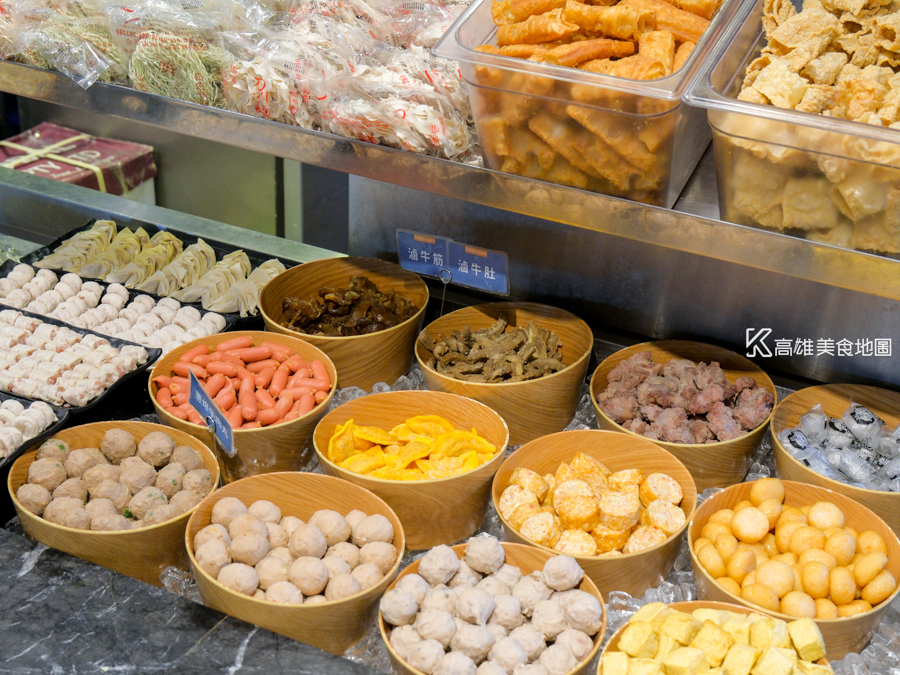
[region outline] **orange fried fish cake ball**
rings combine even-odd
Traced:
[[[726,568],[725,563],[720,555],[714,546],[708,545],[701,548],[697,553],[698,560],[705,570],[715,579],[726,575]]]
[[[872,531],[864,531],[858,535],[857,544],[858,551],[865,554],[875,552],[887,553],[887,545],[885,540],[879,533]]]
[[[714,544],[717,551],[724,561],[728,560],[738,547],[738,542],[734,535],[729,533],[723,533],[717,536]]]
[[[889,570],[885,569],[880,572],[862,589],[861,598],[873,606],[877,605],[885,600],[893,594],[897,587],[897,583],[895,578]]]
[[[774,528],[783,511],[783,504],[774,498],[763,501],[757,508],[767,516],[770,530]]]
[[[742,500],[735,505],[732,510],[736,513],[741,510],[748,507],[753,506],[753,504],[748,500]]]
[[[876,551],[865,555],[856,562],[853,568],[853,573],[856,584],[861,587],[865,586],[877,576],[887,566],[888,560],[887,556],[883,553]]]
[[[806,593],[798,591],[792,591],[781,599],[779,610],[781,613],[798,618],[814,618],[816,611],[815,600]]]
[[[807,525],[796,529],[791,535],[789,542],[789,549],[799,556],[804,551],[809,548],[823,548],[826,540],[823,532],[817,528]]]
[[[755,507],[749,507],[734,514],[730,526],[733,533],[740,541],[752,544],[761,541],[769,531],[769,521],[766,515],[762,511]]]
[[[761,543],[764,547],[767,554],[770,559],[781,554],[777,546],[774,533],[770,531],[764,538]]]
[[[756,583],[756,570],[753,570],[745,576],[740,585],[743,588],[749,585]]]
[[[724,576],[715,580],[725,590],[739,597],[742,597],[742,587],[729,577]]]
[[[841,565],[830,570],[829,579],[830,598],[839,608],[852,602],[856,596],[857,586],[852,571],[848,568]]]
[[[872,610],[872,605],[866,601],[860,599],[846,604],[837,606],[838,614],[839,618],[845,618],[855,616]]]
[[[820,598],[815,600],[816,612],[816,619],[825,620],[835,619],[839,618],[837,607],[834,602],[826,598]]]
[[[734,511],[730,509],[721,509],[717,511],[710,516],[708,522],[718,522],[722,523],[726,525],[730,525],[731,520],[734,514]]]
[[[785,491],[783,483],[778,478],[762,478],[754,481],[750,493],[750,501],[755,506],[759,506],[762,502],[772,498],[777,499],[779,503],[784,503]]]
[[[826,598],[829,594],[830,582],[830,570],[824,563],[816,561],[811,561],[802,565],[802,570],[801,574],[803,589],[805,593],[814,599]]]
[[[737,548],[726,564],[726,574],[740,584],[744,577],[756,568],[756,556],[751,550],[744,548]]]
[[[782,598],[789,592],[794,590],[795,582],[795,577],[791,566],[782,561],[770,560],[759,566],[756,571],[756,582],[765,586],[773,590],[778,599]]]
[[[770,611],[779,611],[779,599],[773,590],[763,584],[757,583],[753,583],[742,588],[740,595],[741,598],[749,603],[756,605]]]
[[[808,520],[810,525],[824,531],[825,530],[834,527],[840,528],[844,526],[845,522],[844,514],[838,506],[831,502],[823,501],[814,503],[810,508],[808,514]]]
[[[790,551],[790,539],[794,531],[805,526],[804,523],[795,521],[776,526],[775,536],[776,540],[776,546],[782,553],[786,553]]]
[[[834,556],[822,549],[817,549],[811,548],[802,552],[798,558],[798,563],[803,564],[815,561],[824,564],[829,570],[837,566],[837,561]]]
[[[776,523],[776,527],[791,522],[800,522],[803,524],[808,524],[808,517],[799,508],[792,506],[783,506],[782,514],[779,517]]]

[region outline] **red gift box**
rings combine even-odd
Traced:
[[[153,147],[129,142],[91,136],[78,131],[49,123],[43,123],[31,129],[0,143],[0,165],[48,178],[118,195],[134,189],[157,174],[157,169],[153,159]]]

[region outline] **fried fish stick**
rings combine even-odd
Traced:
[[[568,0],[565,9],[565,19],[589,33],[595,35],[622,40],[636,40],[643,34],[656,28],[655,16],[652,10],[623,6],[623,2],[615,6],[588,6],[572,0]]]
[[[696,45],[694,42],[683,42],[678,48],[675,54],[672,71],[677,72],[687,61]]]
[[[665,67],[660,61],[646,57],[640,54],[636,54],[616,61],[605,59],[591,61],[578,66],[583,70],[635,80],[648,80],[660,78],[665,76]]]
[[[673,72],[673,68],[675,53],[675,39],[671,32],[663,30],[657,30],[644,34],[639,41],[638,53],[643,56],[660,61],[663,65],[667,76]]]
[[[709,25],[709,21],[687,11],[679,9],[663,0],[622,0],[617,7],[629,7],[636,10],[654,10],[656,17],[656,29],[670,31],[679,42],[698,42]]]
[[[555,60],[556,65],[575,67],[586,61],[615,57],[619,58],[632,55],[634,51],[634,46],[632,42],[601,38],[597,38],[559,46],[554,48],[549,52]]]
[[[543,14],[558,8],[564,7],[566,0],[492,0],[491,13],[496,25],[510,25],[524,21],[531,16]]]
[[[696,15],[708,20],[711,19],[721,5],[721,0],[666,0],[678,8]]]
[[[500,47],[508,45],[521,44],[537,44],[557,40],[579,31],[581,27],[564,19],[562,7],[543,14],[531,16],[524,21],[516,24],[500,26],[497,31],[497,42]],[[574,4],[579,4],[572,0],[568,1]]]

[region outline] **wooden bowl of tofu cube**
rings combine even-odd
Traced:
[[[771,419],[777,400],[775,385],[765,372],[744,356],[718,346],[692,341],[669,340],[643,343],[617,351],[599,364],[591,379],[590,390],[599,428],[643,438],[647,438],[625,426],[631,422],[618,422],[611,414],[613,404],[604,401],[604,393],[610,387],[609,376],[620,364],[648,352],[653,363],[665,366],[671,361],[686,359],[697,363],[718,364],[724,377],[733,385],[738,378],[752,377],[760,388],[772,395],[772,408],[768,416],[752,429],[730,440],[696,443],[678,442],[650,439],[655,443],[677,457],[691,472],[699,493],[710,487],[726,487],[741,481],[749,469]]]
[[[627,675],[631,673],[677,673],[681,675],[722,672],[738,675],[788,675],[795,673],[806,675],[826,675],[833,672],[826,659],[824,639],[815,623],[809,619],[786,622],[737,605],[708,601],[693,601],[667,604],[657,602],[644,605],[621,627],[612,635],[601,653],[597,675]]]

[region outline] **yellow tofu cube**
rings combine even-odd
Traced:
[[[691,642],[689,646],[702,650],[706,656],[709,667],[717,667],[721,665],[730,648],[734,643],[733,638],[712,621],[708,619],[703,622],[700,629]]]
[[[688,614],[680,612],[674,612],[666,617],[660,628],[660,634],[671,637],[678,641],[681,645],[686,646],[690,644],[694,637],[700,629],[701,623],[692,616]]]
[[[801,659],[805,661],[814,662],[824,657],[826,653],[824,640],[820,630],[815,622],[807,617],[788,624],[788,629],[793,645]]]
[[[722,629],[729,633],[736,643],[750,645],[750,629],[752,624],[748,617],[735,614],[731,614],[729,618],[722,624]]]
[[[664,675],[662,668],[662,664],[653,659],[640,658],[630,659],[629,666],[628,675]]]
[[[656,616],[662,612],[666,612],[668,608],[663,602],[654,602],[643,606],[633,615],[629,618],[628,623],[643,622],[650,623]]]
[[[672,651],[680,647],[679,643],[674,638],[667,636],[659,636],[659,645],[656,653],[654,659],[661,661]]]
[[[833,671],[830,666],[821,665],[804,661],[800,661],[796,670],[800,675],[833,675]]]
[[[708,664],[705,656],[701,650],[690,647],[681,647],[674,650],[664,659],[664,663],[666,675],[697,675],[697,673],[706,673],[709,669]]]
[[[723,671],[721,667],[715,667],[717,668],[712,668],[708,670],[706,675],[723,675]]]
[[[790,636],[787,627],[787,623],[781,620],[767,617],[751,625],[750,633],[750,644],[764,651],[771,647],[791,647]]]
[[[792,663],[793,667],[797,668],[799,660],[796,651],[792,648],[786,648],[780,647],[776,648],[785,655]]]
[[[776,647],[770,647],[764,651],[751,671],[751,675],[792,675],[793,669],[793,663]]]
[[[705,608],[701,608],[693,611],[691,615],[701,623],[707,620],[711,621],[720,627],[731,615],[731,613],[725,610],[720,610]]]
[[[620,638],[618,645],[618,649],[632,657],[637,658],[652,658],[658,649],[659,637],[650,624],[645,622],[635,622],[627,625]]]
[[[667,607],[665,610],[660,612],[653,617],[649,622],[654,629],[659,633],[662,625],[666,618],[671,615],[678,612]]]
[[[724,675],[749,675],[752,669],[761,653],[760,650],[748,644],[738,643],[734,643],[723,661],[722,668]]]
[[[749,620],[752,625],[768,618],[767,616],[760,614],[756,613],[752,613],[744,616]]]
[[[608,651],[603,658],[602,666],[601,675],[628,675],[630,658],[628,655],[620,651]]]

